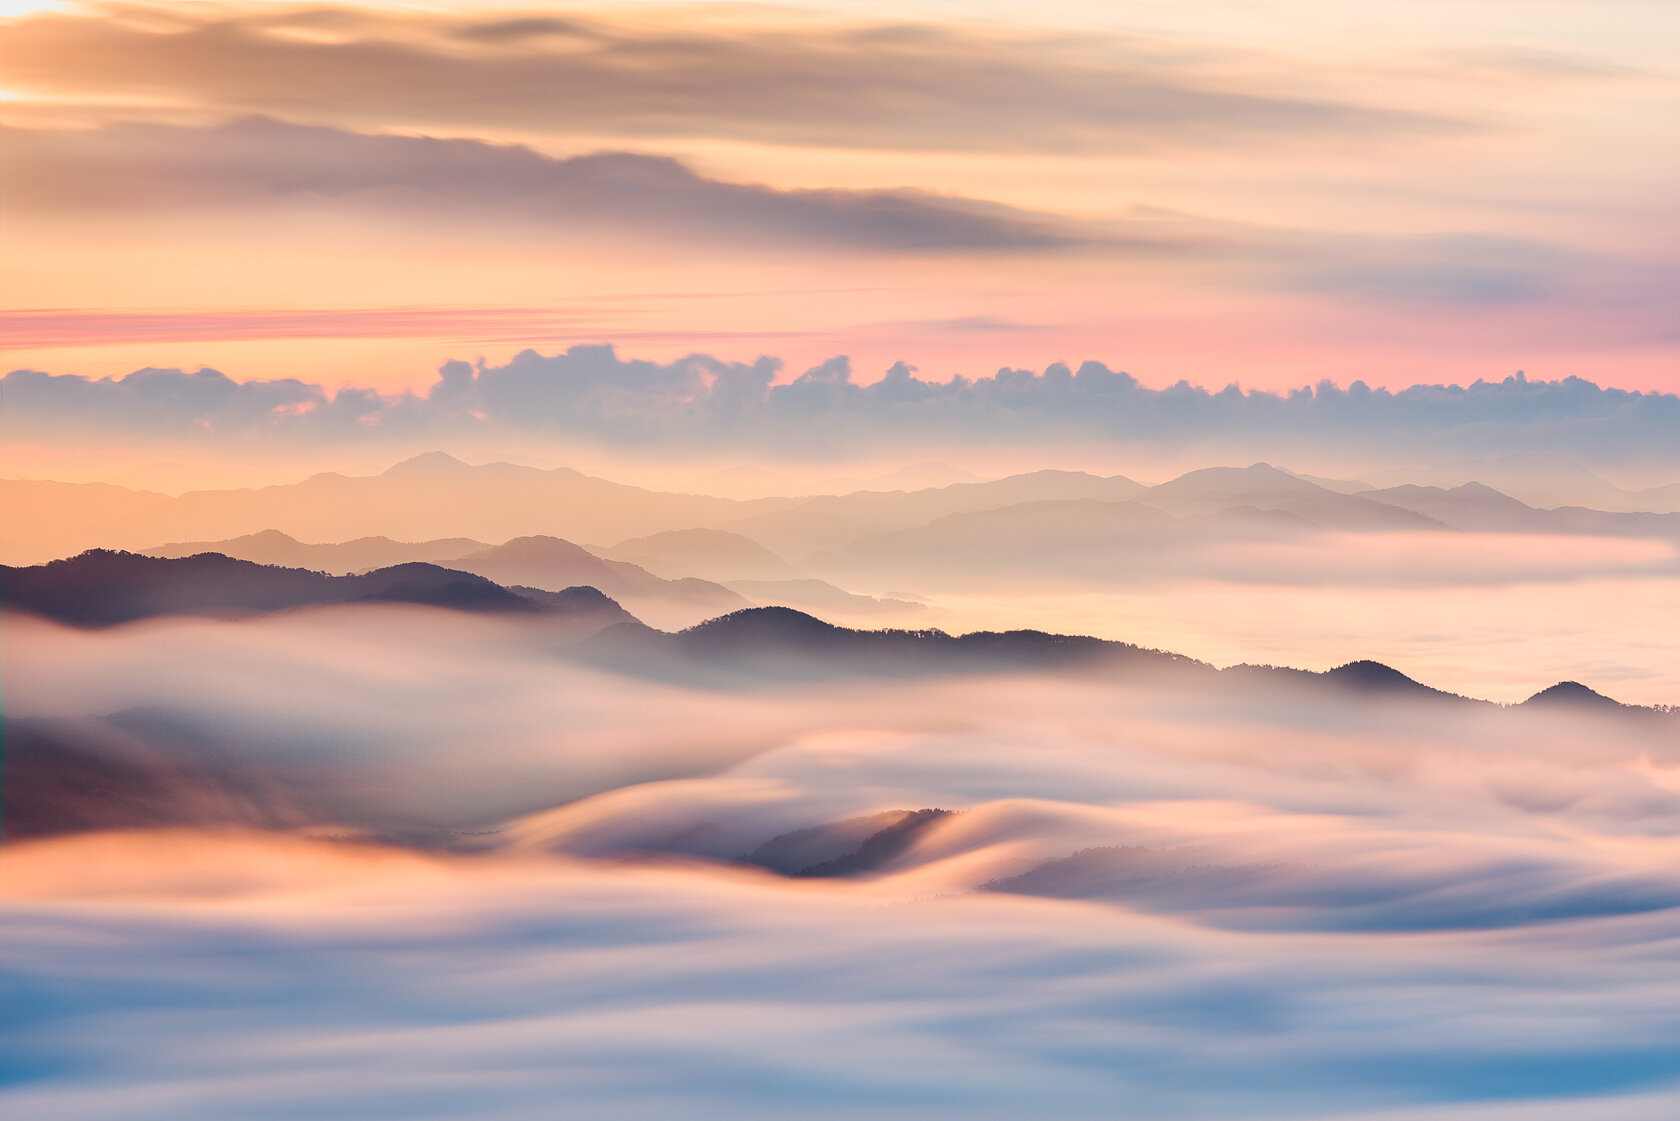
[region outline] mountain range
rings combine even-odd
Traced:
[[[580,585],[596,586],[642,618],[660,627],[678,628],[745,606],[775,604],[862,617],[886,614],[901,618],[924,610],[915,603],[858,595],[814,578],[733,579],[727,584],[691,577],[663,578],[637,564],[554,537],[528,535],[494,547],[471,539],[453,538],[407,543],[380,536],[333,544],[307,544],[275,529],[224,541],[174,542],[137,551],[144,555],[175,559],[211,552],[263,564],[312,569],[346,576],[389,565],[422,561],[473,573],[504,583],[554,590]],[[690,559],[719,573],[791,573],[793,568],[750,540],[720,530],[672,531],[610,550],[620,555],[653,552],[668,571],[681,572]],[[701,557],[689,558],[690,545],[698,540]]]
[[[1029,673],[1074,675],[1090,683],[1142,685],[1189,697],[1285,698],[1290,708],[1334,705],[1355,713],[1393,704],[1421,711],[1499,712],[1499,706],[1434,689],[1378,662],[1356,661],[1323,672],[1241,664],[1223,670],[1183,655],[1087,636],[1021,630],[953,635],[939,630],[858,630],[783,607],[747,608],[674,632],[652,629],[596,588],[581,586],[555,591],[501,584],[477,574],[414,561],[349,576],[259,564],[212,553],[171,559],[97,550],[32,568],[0,567],[0,602],[8,611],[32,614],[82,628],[101,628],[160,616],[241,617],[321,606],[401,604],[432,610],[488,614],[541,630],[544,656],[622,675],[731,693],[788,684]],[[307,777],[255,771],[211,728],[188,728],[166,712],[126,711],[71,720],[8,717],[4,829],[13,838],[86,830],[184,825],[293,830],[328,824],[365,829],[393,843],[470,847],[490,843],[388,821],[349,822],[314,805]],[[795,877],[865,876],[887,866],[947,814],[925,809],[839,821],[775,837],[740,857],[741,862]],[[1623,705],[1576,682],[1559,682],[1515,707],[1546,719],[1615,720],[1671,737],[1676,716],[1671,711]],[[1046,870],[1046,885],[1110,881],[1121,874],[1107,863],[1095,871]]]
[[[427,453],[372,476],[317,475],[300,483],[256,489],[188,492],[175,497],[105,485],[0,479],[0,499],[11,513],[6,559],[31,563],[96,547],[180,551],[246,541],[251,559],[345,572],[416,560],[443,564],[524,536],[576,542],[615,542],[589,550],[599,559],[630,565],[663,579],[755,580],[812,578],[836,555],[855,557],[893,533],[986,533],[984,513],[1014,509],[1027,522],[1041,515],[1040,503],[1060,503],[1071,518],[1084,509],[1109,522],[1129,503],[1184,521],[1177,531],[1190,538],[1252,533],[1257,511],[1280,533],[1315,529],[1347,532],[1410,530],[1589,534],[1680,539],[1680,514],[1566,507],[1541,510],[1477,482],[1456,484],[1449,489],[1410,481],[1380,489],[1334,480],[1315,480],[1265,464],[1201,469],[1152,487],[1121,476],[1046,471],[917,490],[739,500],[647,490],[561,468],[545,470],[502,463],[470,466],[441,453]],[[280,540],[251,541],[272,534],[341,545],[288,547]]]
[[[1028,629],[954,635],[938,629],[857,629],[840,626],[787,607],[758,607],[736,610],[675,632],[654,629],[595,587],[575,586],[556,591],[497,583],[479,574],[415,562],[344,576],[256,563],[212,553],[182,558],[164,558],[107,550],[91,550],[72,558],[31,567],[0,566],[0,607],[79,627],[98,628],[162,616],[244,617],[310,607],[382,603],[529,618],[566,632],[576,656],[589,663],[636,675],[719,682],[804,680],[840,676],[894,677],[927,673],[1061,672],[1146,674],[1169,680],[1308,686],[1337,696],[1486,704],[1426,686],[1377,661],[1357,661],[1323,672],[1271,666],[1238,665],[1222,670],[1188,656],[1090,636],[1057,634]],[[1659,711],[1620,705],[1575,682],[1561,682],[1524,703],[1548,709]]]
[[[595,588],[581,587],[555,592],[532,588],[504,587],[479,575],[419,562],[400,564],[357,575],[334,576],[320,572],[258,564],[213,553],[170,559],[106,550],[91,550],[75,557],[28,568],[0,566],[0,602],[9,608],[80,627],[101,627],[166,615],[238,617],[306,607],[360,603],[398,603],[481,613],[546,615],[584,624],[608,625],[629,620],[631,615]]]

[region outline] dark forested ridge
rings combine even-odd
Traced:
[[[314,571],[259,564],[213,553],[170,559],[106,550],[91,550],[78,556],[33,567],[0,567],[0,602],[11,608],[77,626],[100,627],[161,615],[241,616],[315,605],[379,602],[404,603],[476,612],[533,613],[579,610],[630,617],[604,596],[572,596],[535,592],[523,594],[477,575],[419,562],[396,565],[357,575],[334,576]]]
[[[581,660],[620,672],[706,684],[811,680],[833,677],[897,677],[931,673],[1092,672],[1153,680],[1273,689],[1304,687],[1322,696],[1357,700],[1488,704],[1425,685],[1382,663],[1362,659],[1322,672],[1271,666],[1239,665],[1222,670],[1182,654],[1084,635],[1055,634],[1031,629],[956,634],[934,629],[861,630],[839,626],[786,606],[745,608],[672,633],[651,628],[595,587],[579,586],[556,591],[499,584],[483,576],[416,561],[346,576],[253,563],[213,553],[173,559],[94,549],[74,557],[28,568],[0,567],[0,605],[78,627],[103,627],[161,615],[237,617],[311,606],[396,603],[479,613],[555,618],[582,625],[572,649]],[[1529,710],[1660,715],[1663,710],[1624,705],[1575,682],[1559,682],[1518,706]]]

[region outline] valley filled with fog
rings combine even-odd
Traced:
[[[0,964],[16,997],[4,1031],[9,1107],[25,1117],[545,1117],[559,1100],[574,1117],[998,1116],[1186,1118],[1496,1118],[1509,1100],[1611,1121],[1666,1117],[1680,1102],[1673,948],[1680,938],[1680,718],[1669,628],[1680,513],[1531,506],[1482,486],[1332,486],[1265,465],[1197,472],[1160,485],[1062,472],[903,491],[747,501],[641,491],[600,480],[429,458],[374,476],[173,499],[58,491],[61,516],[34,524],[130,547],[6,569],[7,825]],[[176,542],[123,537],[167,525]]]
[[[0,0],[0,1121],[1676,1121],[1680,1099],[1680,3],[1645,0],[1090,3],[585,0]]]

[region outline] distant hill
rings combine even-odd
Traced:
[[[818,579],[785,579],[781,580],[735,580],[728,583],[728,587],[760,606],[784,606],[829,616],[889,618],[904,620],[927,614],[930,608],[920,602],[886,597],[875,597],[852,593],[834,584]]]
[[[842,580],[888,578],[946,586],[966,586],[1001,575],[1038,579],[1106,577],[1125,566],[1124,552],[1180,535],[1174,517],[1135,502],[1077,499],[1027,502],[997,508],[947,515],[915,528],[866,534],[838,549],[808,557],[801,563],[812,572]]]
[[[213,552],[262,564],[308,569],[343,575],[410,562],[445,564],[459,557],[488,548],[488,544],[468,538],[446,538],[420,542],[399,542],[383,536],[365,537],[340,543],[306,544],[276,529],[267,530],[222,541],[178,542],[135,551],[151,556],[173,558]]]
[[[607,628],[580,646],[585,656],[600,664],[635,674],[704,681],[817,679],[836,676],[912,676],[916,674],[1098,669],[1122,665],[1148,671],[1212,673],[1211,667],[1179,655],[1086,636],[1055,635],[1037,631],[977,632],[958,636],[937,630],[857,630],[840,627],[784,606],[741,610],[671,635],[634,624]]]
[[[1311,689],[1329,695],[1355,700],[1407,700],[1488,706],[1490,702],[1474,699],[1428,686],[1382,663],[1370,660],[1358,660],[1322,672],[1267,665],[1238,664],[1224,668],[1222,675],[1233,683],[1260,689],[1290,687]]]
[[[1321,673],[1284,667],[1239,665],[1220,670],[1184,655],[1095,637],[1020,630],[953,635],[938,629],[851,629],[782,605],[737,610],[674,633],[650,628],[600,590],[584,585],[557,590],[501,585],[479,575],[421,563],[396,565],[348,577],[260,564],[215,554],[161,558],[94,549],[75,557],[28,568],[0,566],[0,606],[81,627],[100,627],[167,614],[233,618],[301,607],[365,603],[402,603],[461,611],[548,617],[569,627],[573,653],[584,661],[633,675],[726,685],[849,677],[906,677],[921,674],[1044,672],[1098,673],[1267,691],[1303,687],[1351,700],[1394,700],[1486,704],[1427,686],[1384,664],[1362,659]],[[1623,705],[1576,682],[1560,682],[1525,701],[1523,709],[1640,713],[1672,720],[1667,710]]]
[[[259,488],[194,491],[173,496],[107,485],[0,479],[0,503],[9,513],[3,560],[29,564],[95,547],[119,547],[180,556],[242,541],[235,551],[251,559],[342,573],[409,561],[447,563],[487,543],[538,535],[571,541],[616,542],[610,559],[642,563],[664,576],[759,579],[786,578],[786,571],[741,572],[745,552],[709,554],[699,531],[734,533],[786,561],[836,551],[867,535],[912,530],[946,517],[1038,502],[1138,502],[1184,519],[1246,509],[1296,517],[1311,526],[1342,531],[1439,528],[1441,522],[1479,531],[1474,503],[1444,504],[1417,494],[1451,471],[1382,480],[1393,490],[1348,492],[1359,484],[1315,480],[1264,464],[1203,469],[1150,488],[1124,477],[1046,470],[994,480],[919,489],[741,500],[654,491],[559,468],[547,470],[502,463],[472,466],[435,451],[370,476],[322,473],[297,483]],[[1535,524],[1545,531],[1673,536],[1673,520],[1635,520],[1613,513],[1644,501],[1666,511],[1680,504],[1680,483],[1643,492],[1644,499],[1587,476],[1565,494],[1606,504]],[[342,546],[292,552],[274,533],[302,542],[341,542]],[[1502,472],[1524,478],[1521,464]]]
[[[664,579],[632,563],[601,558],[570,541],[548,536],[526,536],[453,559],[451,566],[501,583],[523,585],[551,590],[580,585],[595,587],[626,604],[634,614],[659,626],[682,625],[752,605],[750,600],[719,584],[695,578]]]
[[[635,614],[661,626],[683,626],[754,603],[722,585],[691,578],[667,580],[630,563],[604,559],[571,542],[551,536],[526,536],[495,547],[464,537],[410,543],[374,536],[337,544],[305,544],[275,529],[224,541],[180,543],[143,550],[145,556],[180,557],[212,552],[259,563],[345,574],[420,560],[479,575],[500,584],[555,591],[575,586],[591,586],[624,603]]]
[[[1261,462],[1246,468],[1214,467],[1191,472],[1142,492],[1134,500],[1178,516],[1217,514],[1235,507],[1290,513],[1319,528],[1354,531],[1442,528],[1434,518],[1378,500],[1378,492],[1342,493]]]
[[[1447,489],[1430,486],[1404,485],[1371,492],[1366,496],[1425,514],[1451,527],[1468,531],[1538,533],[1605,536],[1652,537],[1680,540],[1680,513],[1618,512],[1567,506],[1540,510],[1475,481]]]
[[[1320,676],[1323,681],[1343,691],[1356,695],[1461,700],[1467,699],[1423,684],[1382,663],[1368,660],[1359,660],[1327,671]]]
[[[779,555],[794,558],[841,547],[864,534],[909,529],[945,516],[1037,501],[1089,500],[1111,502],[1126,501],[1144,490],[1143,485],[1120,476],[1105,478],[1084,473],[1046,470],[980,483],[965,483],[910,492],[865,491],[841,496],[820,496],[802,499],[788,506],[727,523],[711,523],[758,541]]]
[[[1537,510],[1569,506],[1605,511],[1670,513],[1680,511],[1680,482],[1634,491],[1620,489],[1564,454],[1534,452],[1486,460],[1453,462],[1428,468],[1378,472],[1365,477],[1376,486],[1390,488],[1398,484],[1413,484],[1451,490],[1468,483],[1477,483],[1517,499]]]
[[[474,612],[563,615],[605,626],[631,617],[609,599],[589,597],[542,599],[520,594],[474,574],[418,563],[398,565],[348,577],[259,564],[212,553],[172,559],[93,549],[72,558],[26,568],[0,567],[0,604],[76,626],[99,627],[161,615],[242,616],[306,606],[368,602],[406,603]]]
[[[632,563],[663,576],[698,577],[718,581],[786,579],[795,573],[789,563],[749,537],[717,529],[695,528],[669,531],[621,542],[600,554],[616,560]]]
[[[524,534],[549,534],[570,539],[615,541],[681,526],[710,525],[796,504],[794,499],[769,499],[746,503],[706,496],[663,493],[592,477],[564,467],[546,470],[503,463],[470,466],[441,453],[430,453],[399,463],[378,475],[353,477],[327,472],[294,484],[239,490],[192,491],[174,497],[98,484],[66,484],[0,479],[0,503],[21,530],[11,535],[14,549],[28,549],[33,557],[62,556],[91,547],[152,548],[159,541],[220,541],[275,529],[304,541],[348,541],[372,535],[420,543],[443,537],[465,537],[477,541],[502,541]]]
[[[1546,710],[1575,711],[1602,713],[1626,711],[1630,708],[1575,681],[1564,681],[1549,687],[1524,700],[1522,707]]]
[[[1174,515],[1139,501],[1066,500],[1033,502],[947,516],[911,529],[867,534],[838,549],[804,558],[802,567],[839,582],[895,580],[923,590],[1025,585],[1038,588],[1057,581],[1103,584],[1190,574],[1237,580],[1254,578],[1242,552],[1231,545],[1299,542],[1321,532],[1325,513],[1313,510],[1320,522],[1289,510],[1230,505],[1212,513]],[[1387,509],[1361,524],[1361,528],[1443,530],[1409,512]],[[1364,500],[1326,492],[1326,504],[1360,503]],[[1344,529],[1349,519],[1362,519],[1370,511],[1360,508],[1340,514]]]

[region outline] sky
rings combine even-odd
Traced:
[[[777,3],[0,0],[0,562],[0,666],[10,741],[0,818],[0,1098],[16,1115],[73,1119],[528,1118],[1023,1118],[1652,1121],[1680,1116],[1680,628],[1680,4],[1667,0],[793,0]],[[962,648],[1073,656],[1085,634],[1133,646],[1111,662],[1003,672],[861,651],[953,648],[935,629],[975,635]],[[286,609],[272,564],[388,571],[395,599]],[[490,593],[467,571],[588,612],[472,611]],[[651,626],[676,631],[749,603],[768,610],[658,637],[576,592],[589,579]],[[143,616],[101,629],[30,616],[51,602]],[[838,637],[789,609],[915,635]]]
[[[1676,331],[1680,83],[1674,6],[1658,0],[1136,3],[579,4],[7,3],[0,45],[0,123],[6,130],[2,367],[103,379],[145,367],[216,368],[230,378],[424,392],[446,359],[503,366],[519,352],[611,343],[626,357],[667,363],[695,351],[745,365],[773,355],[778,385],[843,354],[861,384],[904,362],[928,382],[1097,360],[1155,390],[1178,383],[1284,390],[1328,380],[1382,387],[1575,377],[1626,390],[1680,390]]]

